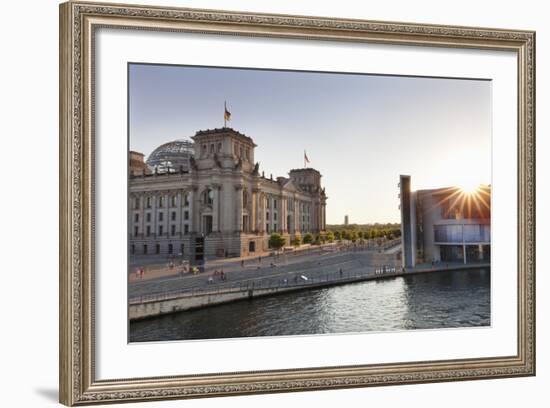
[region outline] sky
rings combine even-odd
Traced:
[[[491,183],[491,82],[486,80],[385,76],[376,75],[178,66],[130,64],[129,72],[129,147],[148,156],[159,144],[178,139],[189,139],[199,130],[223,127],[224,100],[232,114],[228,126],[252,138],[258,146],[255,151],[255,159],[267,176],[287,176],[290,169],[304,167],[304,150],[311,162],[307,165],[320,171],[327,196],[327,224],[343,224],[345,215],[349,216],[350,223],[400,222],[398,184],[400,174],[411,175],[413,189],[421,189]]]

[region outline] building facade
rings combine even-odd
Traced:
[[[289,177],[267,178],[254,160],[254,151],[257,146],[251,138],[230,128],[223,128],[197,132],[193,137],[193,154],[187,158],[189,166],[153,168],[139,173],[129,173],[129,252],[134,255],[171,255],[180,256],[193,262],[199,262],[204,258],[245,256],[267,251],[269,236],[274,232],[280,233],[288,244],[294,236],[325,231],[326,195],[321,185],[321,174],[313,168],[294,169],[289,171]],[[176,150],[165,144],[169,151]],[[172,155],[171,161],[178,159]],[[186,148],[185,155],[191,150]]]
[[[436,262],[461,262],[465,264],[490,261],[491,232],[490,219],[491,215],[490,206],[491,186],[481,186],[474,192],[465,192],[458,187],[452,187],[436,189],[411,191],[411,176],[401,175],[399,185],[400,210],[401,214],[402,260],[403,267],[413,267],[419,264]]]

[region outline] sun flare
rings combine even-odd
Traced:
[[[465,182],[463,183],[462,183],[457,186],[464,194],[469,194],[467,195],[473,194],[476,192],[480,189],[480,184],[475,182]]]

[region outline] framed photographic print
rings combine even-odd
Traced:
[[[67,2],[60,6],[60,398],[65,405],[152,400],[535,375],[535,32],[462,27],[81,2]]]

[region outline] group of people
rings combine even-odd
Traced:
[[[375,274],[377,275],[380,274],[391,273],[395,273],[397,268],[384,265],[382,268],[379,268],[375,270]]]
[[[216,269],[215,271],[214,269],[214,276],[220,276],[220,279],[224,281],[227,279],[225,272],[221,268],[220,270]]]

